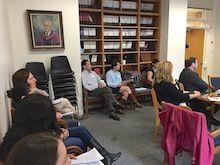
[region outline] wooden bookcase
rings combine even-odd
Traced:
[[[121,63],[121,69],[124,71],[139,71],[151,63],[152,59],[159,58],[160,28],[160,0],[79,0],[80,26],[81,55],[82,59],[90,59],[93,69],[101,74],[107,72],[110,68],[111,60],[118,59]]]

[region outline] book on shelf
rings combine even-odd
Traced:
[[[92,55],[91,59],[91,63],[97,63],[97,59],[98,55]]]

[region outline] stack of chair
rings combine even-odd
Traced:
[[[43,63],[39,62],[30,62],[26,63],[26,68],[33,74],[37,81],[37,88],[44,90],[48,93],[49,93],[48,80],[49,80],[47,75],[46,72],[45,68]]]
[[[74,73],[71,68],[68,60],[66,56],[56,56],[51,58],[51,77],[52,83],[55,99],[57,99],[63,97],[67,98],[71,103],[72,105],[77,107],[77,100],[75,86],[75,78]]]

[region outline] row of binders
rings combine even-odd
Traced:
[[[135,16],[122,16],[108,15],[104,15],[104,20],[103,18],[104,23],[111,23],[115,24],[119,23],[124,24],[137,24],[137,17]],[[140,19],[141,24],[148,25],[152,25],[153,21],[153,18],[151,17],[141,17],[141,21]]]
[[[120,29],[119,31],[119,29],[104,29],[104,36],[119,36]],[[122,29],[122,36],[127,37],[132,37],[136,36],[136,29]]]
[[[104,8],[119,9],[120,5],[120,2],[116,0],[104,0],[103,2],[103,6]],[[121,4],[121,8],[127,10],[136,10],[137,8],[137,2],[129,1],[122,1]],[[142,11],[153,11],[154,9],[154,3],[141,3],[141,7],[140,5]],[[94,6],[97,2],[94,0],[79,0],[79,4],[81,5],[88,6]]]
[[[96,28],[82,28],[80,31],[80,35],[83,36],[96,36]]]
[[[117,9],[119,8],[119,1],[111,0],[104,0],[103,5],[103,7]],[[136,2],[126,1],[122,1],[121,6],[122,9],[129,9],[133,10],[137,9],[137,4]]]
[[[137,24],[137,17],[135,16],[118,16],[108,15],[104,15],[104,20],[103,18],[104,23],[115,23],[130,24]]]
[[[82,28],[80,31],[80,35],[83,36],[96,36],[96,28]],[[106,37],[110,37],[119,36],[120,30],[121,29],[104,29],[104,36]],[[122,36],[125,37],[136,37],[136,29],[122,29]],[[150,29],[142,29],[140,33],[140,36],[149,37],[153,36],[154,32],[154,30]]]
[[[120,49],[120,42],[105,42],[104,44],[104,48],[105,50],[114,49]],[[83,49],[86,50],[96,50],[96,42],[84,42]],[[122,49],[131,49],[133,44],[133,42],[131,41],[125,41],[123,42],[122,43]],[[139,47],[146,47],[145,41],[141,41],[139,44]]]

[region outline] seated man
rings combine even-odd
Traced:
[[[87,60],[83,60],[81,63],[83,69],[82,73],[82,77],[83,87],[89,91],[89,95],[92,96],[103,96],[108,110],[109,112],[109,118],[111,118],[115,120],[120,120],[120,119],[116,114],[115,112],[121,113],[121,111],[119,109],[122,109],[122,107],[116,100],[113,95],[111,91],[106,85],[102,79],[93,71],[92,70],[91,63]],[[117,109],[115,109],[116,107]]]
[[[140,108],[142,107],[136,99],[133,93],[130,88],[127,84],[133,80],[130,80],[122,81],[121,74],[119,71],[120,69],[120,63],[117,61],[113,61],[112,64],[112,69],[107,72],[106,75],[106,81],[108,86],[112,88],[112,92],[115,94],[117,94],[121,93],[122,95],[122,102],[126,102],[129,96],[132,102],[135,107]]]
[[[186,60],[185,64],[186,66],[181,73],[179,79],[180,82],[183,83],[185,90],[190,91],[194,91],[196,90],[201,92],[202,93],[206,92],[208,89],[208,84],[200,78],[197,72],[196,73],[198,65],[198,60],[194,57],[192,57],[187,60]]]
[[[153,60],[150,67],[148,67],[142,71],[145,72],[146,75],[144,75],[144,79],[143,83],[144,81],[144,86],[148,88],[152,88],[153,78],[154,78],[154,74],[157,70],[158,64],[159,64],[159,60],[155,58],[154,60],[153,58]]]

